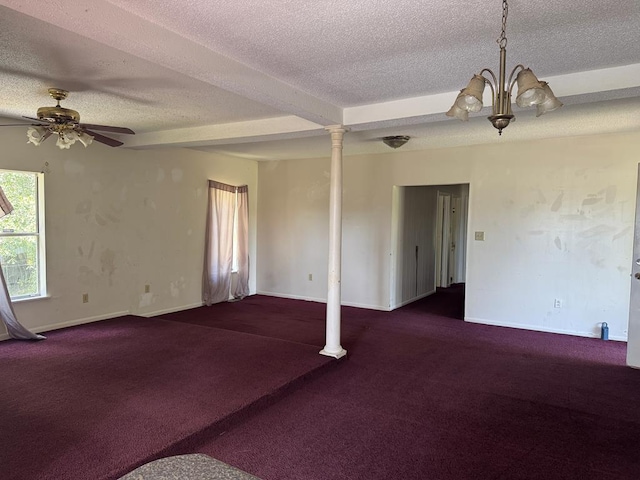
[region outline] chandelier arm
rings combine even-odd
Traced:
[[[485,84],[488,84],[490,87],[492,95],[492,109],[495,114],[496,102],[496,97],[497,79],[494,73],[490,69],[486,68],[480,72],[480,76],[482,76],[485,80]],[[482,74],[486,72],[491,76],[493,83]]]
[[[490,83],[486,77],[484,77],[483,73],[488,72],[491,77],[493,81],[494,85],[497,85],[497,78],[494,73],[490,69],[486,68],[482,70],[480,70],[482,71],[478,74],[484,78],[486,83]]]

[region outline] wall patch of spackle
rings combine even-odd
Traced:
[[[157,296],[150,292],[141,294],[140,293],[138,307],[141,308],[148,307],[152,305],[155,301],[157,297]]]
[[[80,215],[86,215],[90,213],[92,208],[92,202],[89,198],[77,204],[75,212]]]
[[[70,175],[82,175],[85,171],[85,166],[83,163],[72,160],[66,160],[64,163],[64,170],[65,174]]]
[[[178,298],[186,286],[184,277],[180,277],[177,281],[170,282],[170,293],[173,298]]]
[[[143,201],[145,207],[152,208],[150,209],[156,210],[157,208],[155,201],[146,197],[145,197]]]
[[[318,201],[323,201],[329,197],[330,185],[330,174],[328,171],[324,171],[322,179],[315,180],[309,188],[307,192],[307,198],[309,202],[314,203]]]
[[[562,242],[561,240],[557,235],[555,239],[554,238],[554,243],[556,247],[558,250],[562,250]]]
[[[557,196],[552,205],[551,206],[551,212],[555,212],[559,211],[562,206],[564,196],[564,192],[560,192]]]
[[[181,181],[183,177],[183,173],[182,169],[176,168],[175,168],[171,170],[171,174],[172,180],[175,184],[176,183]]]
[[[116,269],[116,255],[114,251],[107,248],[101,253],[100,258],[101,270],[102,274],[107,276],[108,280],[110,286],[113,285],[113,275]]]

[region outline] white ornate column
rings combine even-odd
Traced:
[[[329,233],[328,282],[328,288],[326,318],[326,344],[320,354],[336,358],[340,358],[346,355],[346,350],[342,348],[340,341],[341,325],[341,261],[342,239],[342,158],[343,136],[349,130],[341,125],[325,127],[331,133],[332,146],[330,184],[330,210]]]

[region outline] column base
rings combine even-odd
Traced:
[[[336,352],[334,351],[330,351],[326,350],[326,345],[325,348],[319,352],[322,355],[332,357],[336,359],[339,359],[347,355],[347,351],[341,347],[339,348],[341,349]]]

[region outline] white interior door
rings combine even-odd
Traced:
[[[459,244],[459,237],[461,226],[461,197],[457,196],[451,196],[451,220],[450,224],[451,230],[449,264],[449,283],[459,283],[457,272],[460,260],[461,244]]]
[[[446,287],[450,286],[450,269],[451,233],[451,195],[443,192],[438,192],[436,234],[436,286],[441,287]]]
[[[455,251],[455,267],[452,271],[453,279],[453,283],[465,283],[466,277],[466,242],[468,218],[468,196],[464,194],[461,198],[457,198],[458,202],[454,207],[457,219],[455,223],[455,233],[454,237]]]
[[[631,291],[629,313],[629,321],[627,351],[627,364],[633,367],[640,368],[640,195],[640,172],[639,170],[638,185],[636,196],[636,210],[634,240],[634,244],[631,283]]]

